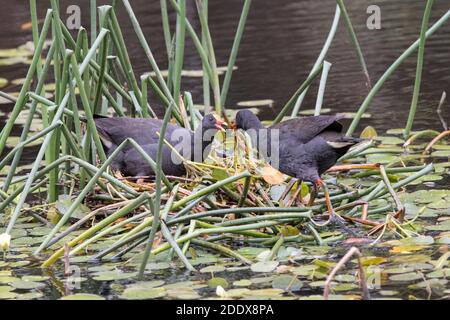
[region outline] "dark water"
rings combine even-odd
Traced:
[[[237,61],[238,70],[234,73],[227,106],[233,109],[240,100],[274,99],[274,109],[267,108],[262,110],[261,115],[270,120],[306,78],[320,51],[327,35],[334,15],[335,1],[331,0],[314,1],[310,0],[295,1],[291,0],[254,0],[251,9]],[[420,0],[389,1],[361,0],[347,0],[346,4],[365,56],[372,82],[376,81],[393,61],[418,37],[425,3]],[[333,112],[357,110],[367,93],[364,78],[341,19],[339,28],[327,58],[333,64],[325,93],[324,106],[332,108]],[[422,92],[415,128],[442,128],[435,111],[443,90],[448,90],[450,78],[450,23],[446,23],[427,43]],[[411,101],[417,59],[413,54],[397,71],[377,96],[369,110],[373,117],[363,121],[362,125],[370,123],[380,129],[404,126]],[[219,65],[226,65],[243,3],[243,0],[210,0],[210,25]],[[0,10],[0,47],[5,48],[18,46],[31,39],[30,31],[20,31],[20,25],[29,20],[28,0],[2,0],[4,10]],[[166,69],[166,56],[160,17],[159,1],[131,0],[132,4],[161,69]],[[135,70],[139,74],[150,71],[150,67],[139,45],[124,8],[120,5],[119,17]],[[381,8],[381,30],[370,30],[366,27],[367,7],[374,4]],[[186,78],[182,89],[192,92],[196,103],[202,103],[201,79]],[[188,39],[185,63],[185,69],[200,69],[201,65],[193,44]],[[15,65],[0,68],[0,76],[11,80],[25,75],[27,66]],[[437,0],[434,5],[430,23],[437,21],[450,7],[449,1]],[[81,8],[83,25],[89,27],[89,0],[76,1]],[[188,1],[188,15],[192,24],[198,29],[199,25],[196,14],[194,1]],[[302,108],[311,108],[315,104],[317,85],[313,85]],[[39,1],[39,17],[43,17],[50,1]],[[61,5],[62,16],[65,20],[65,8],[74,2],[62,0]],[[97,1],[100,5],[110,1]],[[450,117],[447,107],[446,116]]]

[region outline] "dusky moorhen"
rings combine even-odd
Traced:
[[[157,144],[159,140],[158,132],[161,130],[162,120],[156,119],[145,119],[139,118],[117,117],[112,118],[95,115],[94,118],[95,124],[107,154],[111,154],[115,149],[119,145],[128,138],[134,139],[138,144],[142,146],[150,144]],[[209,130],[223,130],[223,126],[225,122],[217,118],[212,113],[204,116],[202,121],[195,131],[190,130],[171,123],[168,124],[165,135],[165,139],[173,146],[179,143],[182,139],[189,138],[192,143],[195,141],[203,141],[207,146],[210,142],[211,138],[205,140],[204,135]],[[211,131],[210,134],[215,133]]]
[[[115,163],[115,169],[120,171],[123,175],[135,177],[152,176],[156,175],[153,169],[149,164],[135,148],[132,148],[119,154]],[[163,145],[162,150],[162,159],[161,166],[162,170],[166,175],[177,176],[182,176],[186,174],[186,169],[180,157],[176,153],[172,153],[172,149],[168,145]],[[156,162],[158,148],[158,144],[150,144],[142,146],[142,147],[145,152]]]
[[[252,129],[256,131],[256,134],[252,135],[252,141],[258,149],[262,147],[267,149],[267,155],[271,155],[270,152],[272,144],[277,142],[273,131],[278,129],[278,151],[279,153],[278,170],[283,173],[296,178],[302,181],[307,181],[313,183],[315,193],[318,185],[323,187],[326,200],[328,211],[331,217],[334,217],[334,213],[326,184],[321,180],[320,176],[335,164],[339,158],[344,154],[353,146],[363,140],[345,136],[342,132],[343,127],[339,120],[343,117],[339,115],[326,115],[298,118],[288,120],[267,128],[262,124],[258,117],[248,110],[240,110],[236,116],[236,125],[237,129],[249,130]],[[263,139],[259,138],[262,130],[266,130],[267,140],[260,145]]]
[[[124,141],[128,138],[134,139],[152,159],[156,161],[157,148],[159,139],[158,133],[161,129],[162,121],[158,119],[147,119],[120,117],[121,118],[111,118],[99,116],[95,116],[95,124],[105,151],[108,156]],[[203,118],[201,123],[194,132],[174,124],[168,124],[165,135],[165,139],[184,157],[192,161],[203,161],[203,155],[209,153],[208,149],[210,146],[215,135],[218,130],[224,130],[225,122],[217,118],[213,114],[208,114]],[[113,162],[111,166],[113,169],[122,171],[123,173],[131,176],[138,175],[147,176],[153,174],[153,170],[135,148],[130,145],[125,147]],[[182,175],[186,172],[183,163],[172,163],[172,150],[165,144],[162,150],[162,168],[164,173],[168,175],[178,176]],[[174,153],[174,159],[179,160]]]

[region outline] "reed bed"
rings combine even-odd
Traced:
[[[198,17],[201,27],[201,35],[197,34],[186,15],[186,0],[160,0],[169,75],[164,77],[128,0],[97,8],[92,0],[92,27],[89,38],[86,30],[82,28],[74,39],[60,19],[58,1],[52,1],[41,28],[37,25],[36,0],[30,0],[35,51],[30,68],[9,119],[0,135],[0,171],[8,166],[8,174],[1,186],[1,210],[9,213],[5,236],[11,235],[19,216],[33,212],[52,225],[52,230],[33,253],[42,261],[42,267],[51,267],[66,253],[69,257],[82,254],[87,247],[102,239],[109,238],[113,240],[109,246],[94,256],[93,260],[119,258],[138,248],[142,260],[139,276],[143,277],[149,256],[170,250],[189,270],[195,270],[185,255],[191,246],[198,246],[237,259],[248,265],[253,262],[229,248],[246,242],[278,247],[281,237],[283,242],[315,243],[320,244],[337,240],[332,237],[322,238],[317,230],[328,227],[325,200],[321,193],[312,206],[307,205],[310,195],[309,185],[278,175],[256,156],[246,135],[237,131],[230,137],[218,137],[205,164],[185,161],[189,174],[184,179],[165,176],[161,169],[161,154],[153,161],[132,138],[124,142],[110,157],[106,158],[93,118],[94,114],[151,118],[157,117],[149,102],[150,94],[157,97],[165,110],[164,123],[160,133],[162,137],[169,121],[194,130],[202,118],[195,106],[191,94],[182,90],[181,85],[186,37],[191,37],[202,63],[205,107],[209,106],[211,92],[215,113],[225,116],[225,105],[251,1],[245,0],[222,84],[219,76],[212,37],[208,25],[208,1],[197,0]],[[419,166],[404,166],[399,161],[378,170],[358,168],[355,164],[364,164],[372,141],[351,151],[343,160],[350,163],[346,170],[360,178],[378,176],[378,183],[351,189],[335,186],[330,189],[337,214],[372,235],[384,229],[387,223],[371,220],[371,214],[387,214],[401,226],[404,210],[395,192],[434,170],[432,164]],[[324,70],[316,111],[319,115],[329,66],[324,58],[332,40],[344,5],[339,0],[332,29],[322,52],[309,76],[287,102],[273,122],[279,123],[292,108],[294,117],[310,85]],[[117,154],[127,145],[133,146],[155,170],[156,175],[140,185],[110,170],[109,166]],[[135,75],[116,14],[116,4],[124,6],[154,75]],[[393,64],[371,90],[353,121],[348,133],[353,133],[373,98],[385,81],[405,59],[420,46],[422,60],[424,40],[435,32],[450,16],[450,11],[425,33]],[[30,171],[24,176],[19,175],[18,168],[24,148],[39,140],[39,150]],[[7,140],[20,114],[28,115],[18,145],[7,149]],[[346,10],[344,12],[347,27],[367,78],[368,72]],[[54,211],[62,196],[70,197],[70,205],[52,221],[46,213]],[[83,206],[91,207],[91,213],[76,222],[72,216]],[[47,199],[38,205],[31,193],[38,189],[46,190]],[[177,13],[175,35],[171,34],[168,13],[169,9]],[[388,174],[397,172],[410,173],[403,179],[391,184]],[[45,85],[54,81],[56,94],[50,99],[46,98]],[[53,40],[44,60],[41,59],[45,41],[51,36]],[[371,206],[372,201],[389,198],[389,206]],[[33,134],[30,129],[35,121],[42,123],[42,131]],[[158,146],[160,151],[165,143],[161,137]],[[114,232],[125,226],[125,230],[118,235]]]

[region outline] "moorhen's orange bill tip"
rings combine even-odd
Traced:
[[[223,132],[225,132],[226,131],[224,127],[228,127],[228,124],[224,121],[220,119],[216,118],[216,123],[215,125],[217,129]]]

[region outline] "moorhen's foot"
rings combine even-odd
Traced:
[[[345,220],[338,215],[336,214],[334,214],[330,216],[329,221],[330,224],[334,224],[341,228],[344,231],[350,235],[354,237],[357,236],[355,232],[345,225]]]

